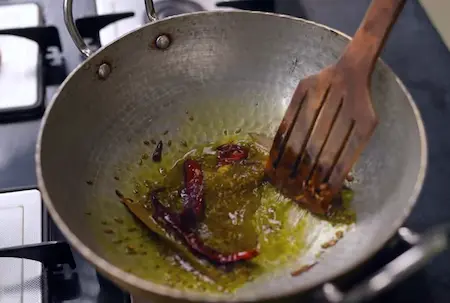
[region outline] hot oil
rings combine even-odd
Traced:
[[[317,238],[311,237],[311,233],[322,233],[324,226],[334,233],[333,222],[328,222],[314,216],[282,196],[269,184],[263,182],[263,172],[265,161],[268,156],[267,151],[257,147],[250,138],[232,142],[249,147],[250,151],[248,159],[244,162],[218,167],[215,150],[217,146],[228,140],[203,145],[189,151],[178,158],[166,158],[160,163],[144,171],[137,177],[134,186],[134,200],[146,201],[148,190],[163,186],[168,189],[160,198],[162,203],[176,210],[181,210],[181,199],[178,192],[183,186],[183,162],[188,157],[195,159],[201,163],[204,177],[206,210],[204,218],[199,222],[198,232],[205,243],[223,253],[235,252],[258,247],[260,254],[252,260],[231,265],[218,267],[206,261],[202,262],[212,275],[206,274],[188,262],[162,240],[153,234],[128,212],[119,218],[105,218],[102,239],[102,243],[108,251],[110,259],[125,270],[152,281],[182,289],[189,289],[213,292],[232,292],[248,282],[270,273],[284,266],[295,263],[305,255],[310,254],[312,246],[317,242]],[[351,224],[354,217],[341,214],[338,227]]]

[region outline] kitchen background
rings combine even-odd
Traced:
[[[61,0],[38,0],[36,6],[27,1],[0,0],[0,256],[20,255],[32,259],[43,261],[44,266],[35,261],[6,258],[0,258],[0,303],[30,302],[34,303],[61,302],[130,302],[130,297],[97,274],[93,268],[65,244],[62,236],[47,216],[37,189],[34,168],[34,150],[42,112],[63,79],[82,59],[72,42],[64,25]],[[405,83],[419,107],[425,122],[429,143],[429,169],[421,197],[404,226],[421,233],[431,226],[450,221],[450,196],[449,192],[450,170],[450,53],[445,43],[450,44],[450,0],[409,0],[381,56]],[[107,43],[144,22],[144,4],[142,0],[75,0],[74,14],[86,40],[94,47]],[[328,25],[351,35],[356,29],[370,1],[366,0],[238,0],[228,2],[227,7],[271,11],[298,16]],[[433,260],[423,269],[373,302],[448,302],[450,298],[450,252],[448,251]],[[188,11],[218,9],[214,0],[158,0],[156,9],[164,16]],[[401,250],[394,241],[354,275],[362,277],[389,261]],[[101,22],[97,19],[84,17],[127,12],[135,13],[118,17],[129,17],[103,29],[98,38],[95,29]],[[15,37],[18,35],[30,37],[39,42],[39,46],[29,39]],[[5,249],[22,245],[31,245],[23,249]],[[343,287],[357,281],[340,281]],[[46,241],[60,241],[46,244],[38,244]]]

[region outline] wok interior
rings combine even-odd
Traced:
[[[178,17],[159,22],[124,37],[85,62],[64,86],[47,117],[42,136],[40,157],[43,181],[54,209],[71,232],[94,253],[114,263],[114,257],[106,252],[97,234],[87,222],[85,211],[93,211],[92,217],[107,214],[113,216],[127,211],[118,203],[113,190],[119,186],[113,178],[119,171],[123,188],[147,167],[136,164],[140,155],[150,149],[141,142],[146,139],[161,137],[164,132],[169,131],[165,138],[177,142],[185,139],[190,145],[201,144],[222,137],[225,129],[231,132],[240,127],[243,133],[252,132],[274,134],[298,81],[336,61],[347,42],[346,38],[327,29],[303,21],[262,14],[240,13],[212,13]],[[423,154],[417,118],[404,92],[391,71],[383,63],[378,63],[372,82],[372,96],[380,124],[355,169],[358,183],[354,185],[355,195],[353,206],[357,214],[356,228],[348,233],[337,245],[326,253],[321,262],[305,275],[295,278],[288,274],[247,285],[240,293],[255,297],[272,295],[288,291],[305,289],[349,268],[367,257],[385,241],[405,218],[414,202],[411,196],[416,187]],[[168,50],[162,51],[153,48],[152,42],[161,32],[171,36],[172,43]],[[112,65],[112,72],[107,80],[99,80],[95,71],[103,61]],[[195,114],[196,120],[192,123],[186,123],[186,111]],[[178,151],[175,143],[167,156]],[[86,180],[93,180],[94,186],[87,186]]]

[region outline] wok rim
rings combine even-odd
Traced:
[[[47,121],[55,102],[66,85],[74,76],[81,69],[95,57],[100,55],[104,49],[118,42],[123,38],[153,25],[164,22],[169,22],[174,19],[186,17],[195,17],[199,15],[221,15],[225,14],[258,15],[287,19],[292,21],[306,23],[334,33],[350,41],[351,37],[344,33],[328,26],[312,21],[292,16],[273,13],[250,11],[222,11],[206,11],[184,14],[165,18],[145,25],[123,35],[99,49],[91,56],[77,66],[67,77],[59,87],[53,96],[50,104],[43,115],[38,135],[35,154],[36,172],[38,187],[42,195],[44,203],[52,218],[70,244],[75,249],[98,270],[108,274],[115,280],[126,286],[128,290],[137,289],[141,292],[146,292],[169,298],[190,301],[217,302],[235,302],[239,301],[252,302],[297,295],[320,286],[341,276],[357,268],[376,254],[397,231],[410,214],[421,192],[426,174],[428,162],[428,146],[426,132],[420,112],[411,95],[401,80],[387,64],[380,57],[377,62],[387,67],[407,99],[416,119],[419,132],[420,150],[420,163],[419,172],[413,189],[402,214],[392,225],[394,227],[390,233],[375,245],[363,256],[354,260],[352,264],[344,269],[326,274],[320,282],[310,281],[286,291],[275,291],[270,294],[258,295],[249,293],[233,295],[215,294],[186,290],[181,290],[153,282],[124,271],[115,265],[107,261],[95,253],[74,234],[57,211],[54,206],[46,187],[46,183],[42,175],[41,154],[42,137],[47,125]]]

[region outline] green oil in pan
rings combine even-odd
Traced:
[[[124,193],[133,192],[132,198],[140,203],[147,203],[149,190],[163,187],[167,189],[160,197],[162,203],[177,211],[182,207],[179,191],[184,185],[182,164],[186,158],[194,159],[201,163],[204,179],[205,191],[204,197],[206,206],[205,215],[198,226],[198,232],[203,241],[220,252],[227,253],[259,247],[259,255],[251,260],[224,266],[213,265],[209,262],[181,252],[172,246],[168,245],[167,238],[177,241],[165,231],[166,240],[152,232],[127,211],[120,217],[106,217],[101,221],[102,231],[99,239],[109,253],[108,258],[125,270],[145,279],[177,288],[211,292],[233,292],[247,282],[280,268],[296,262],[312,245],[309,235],[312,226],[323,219],[312,215],[291,201],[283,197],[269,184],[262,182],[265,161],[268,156],[267,151],[261,148],[249,137],[232,142],[249,148],[249,154],[245,165],[238,163],[217,167],[216,147],[233,138],[227,137],[220,142],[199,146],[191,150],[178,159],[163,156],[162,162],[154,165],[149,169],[144,170],[137,176],[132,190],[125,188]],[[355,217],[348,207],[352,194],[348,189],[345,193],[345,207],[328,220],[334,226],[348,226],[354,222]]]

